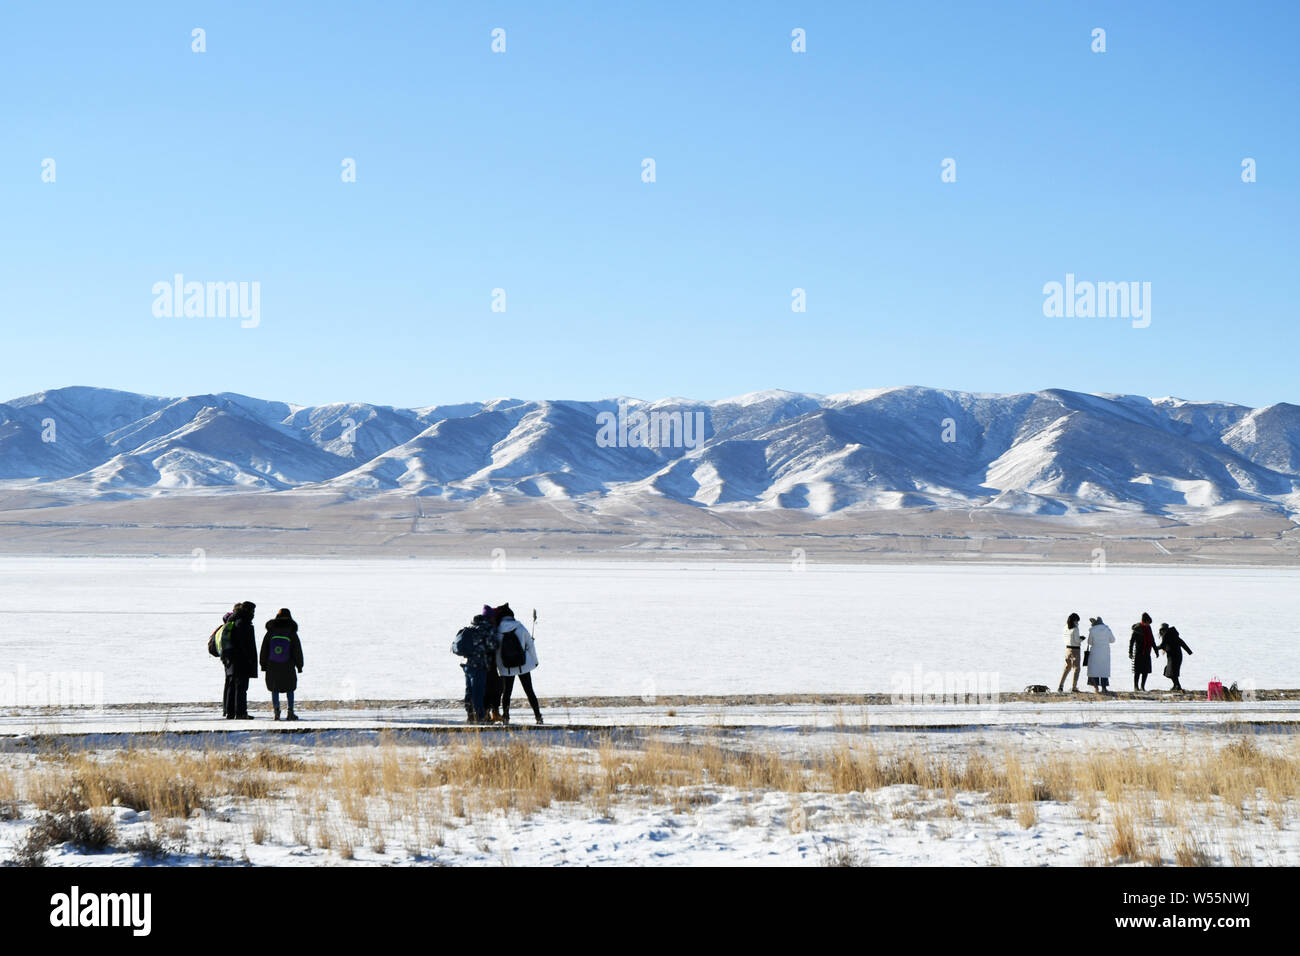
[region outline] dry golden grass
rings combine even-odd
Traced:
[[[235,796],[259,799],[272,795],[280,779],[305,770],[307,762],[266,749],[251,751],[176,750],[167,751],[126,749],[102,756],[85,751],[46,753],[35,767],[24,775],[21,796],[39,809],[54,812],[73,812],[115,804],[149,812],[157,818],[188,817],[193,810],[218,797]]]
[[[1032,774],[1026,769],[1016,754],[1009,750],[1004,755],[1003,764],[1006,781],[1007,800],[1015,805],[1015,812],[1017,820],[1023,828],[1031,828],[1037,821],[1036,801],[1040,798],[1040,789],[1037,785]]]
[[[1205,838],[1195,829],[1188,827],[1179,831],[1173,847],[1172,855],[1177,865],[1184,867],[1202,867],[1211,865],[1212,861]]]
[[[16,774],[5,771],[0,773],[0,821],[8,820],[17,818],[19,814],[19,799],[20,795],[18,787]]]
[[[265,813],[259,812],[253,822],[250,835],[253,843],[260,846],[264,844],[270,836],[271,828],[269,819]]]
[[[0,802],[25,799],[41,809],[72,812],[116,803],[165,817],[183,817],[212,799],[238,797],[258,800],[293,789],[302,808],[317,817],[335,804],[352,824],[366,830],[379,799],[397,811],[419,812],[425,791],[447,790],[447,808],[460,819],[497,808],[527,813],[546,806],[613,797],[660,799],[680,788],[733,788],[749,791],[852,793],[906,784],[951,800],[957,792],[986,793],[997,802],[1017,807],[1023,824],[1029,826],[1034,805],[1044,801],[1089,803],[1090,794],[1118,807],[1140,797],[1141,815],[1170,822],[1169,807],[1214,801],[1238,815],[1250,811],[1279,820],[1300,793],[1300,752],[1294,742],[1267,751],[1247,736],[1219,748],[1189,755],[1129,749],[1028,757],[1009,747],[993,759],[979,750],[961,757],[936,757],[921,749],[882,752],[874,745],[841,747],[827,754],[797,760],[771,752],[731,749],[711,744],[667,744],[655,740],[633,749],[606,739],[594,754],[560,748],[537,748],[518,740],[487,744],[481,739],[428,752],[387,741],[331,759],[298,757],[272,751],[123,750],[101,757],[83,751],[48,756],[24,774],[0,774]]]
[[[9,771],[0,772],[0,802],[13,801],[18,799],[17,775]]]
[[[922,748],[880,749],[871,741],[796,758],[765,750],[737,749],[713,743],[672,743],[606,738],[595,748],[534,747],[520,739],[462,741],[437,747],[411,746],[385,736],[377,744],[303,757],[276,750],[121,750],[102,755],[77,751],[47,752],[22,772],[0,773],[0,803],[25,801],[43,810],[68,814],[116,803],[151,812],[157,824],[181,820],[220,801],[246,802],[255,812],[241,839],[260,845],[280,838],[352,858],[358,849],[401,845],[417,855],[444,844],[450,830],[493,823],[501,814],[525,816],[552,806],[581,806],[611,817],[620,804],[661,805],[683,814],[718,799],[718,789],[789,794],[791,802],[785,825],[795,833],[808,826],[802,794],[870,794],[893,785],[914,787],[934,805],[924,809],[924,818],[957,818],[971,811],[958,794],[987,794],[982,812],[1012,818],[1024,829],[1037,825],[1047,801],[1071,806],[1099,828],[1094,863],[1119,861],[1202,865],[1212,858],[1205,827],[1211,819],[1265,821],[1281,829],[1300,811],[1300,739],[1258,740],[1242,735],[1219,747],[1144,751],[1139,745],[1102,751],[1035,754],[1011,746],[991,755],[980,749],[938,756]],[[893,809],[893,818],[913,820],[922,811],[910,803]],[[1235,859],[1250,857],[1249,847],[1224,844]]]
[[[1144,850],[1144,845],[1139,836],[1133,813],[1128,808],[1122,807],[1117,809],[1111,824],[1106,849],[1110,858],[1118,862],[1135,862],[1140,858]]]

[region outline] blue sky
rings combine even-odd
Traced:
[[[5,4],[0,69],[6,95],[0,163],[0,281],[3,287],[3,398],[65,384],[93,384],[166,395],[228,390],[303,403],[352,400],[411,405],[492,398],[721,397],[774,386],[818,393],[905,383],[997,392],[1059,387],[1265,404],[1296,400],[1300,124],[1296,3],[855,3],[456,4],[382,3]],[[1044,318],[1042,286],[1069,273],[1082,280],[1151,282],[1151,326],[1135,330],[1127,319]],[[260,282],[260,325],[243,329],[236,318],[156,318],[151,287],[179,272],[189,281]],[[1258,182],[1241,182],[1242,158],[1256,159]],[[207,53],[191,52],[192,28],[206,30]],[[807,31],[807,53],[790,51],[793,28]],[[790,311],[793,288],[807,290],[807,312]],[[956,159],[957,182],[940,182],[942,160]],[[357,182],[341,182],[342,159],[356,159]],[[1093,28],[1106,29],[1106,53],[1091,52]],[[491,312],[492,289],[506,289],[506,312]],[[489,49],[495,27],[506,29],[506,53]],[[644,157],[655,159],[657,182],[641,182]],[[56,160],[56,182],[41,182],[43,159]]]

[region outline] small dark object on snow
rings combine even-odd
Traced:
[[[1024,690],[1024,693],[1029,694],[1043,694],[1048,692],[1048,687],[1045,685],[1039,685],[1036,684],[1032,685],[1027,685]]]

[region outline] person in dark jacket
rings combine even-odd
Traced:
[[[1191,650],[1180,637],[1176,628],[1162,622],[1159,629],[1162,641],[1156,650],[1165,652],[1167,660],[1163,672],[1164,676],[1172,680],[1172,690],[1183,692],[1179,679],[1183,653],[1192,654]]]
[[[490,607],[485,605],[482,613],[475,615],[470,626],[463,628],[457,637],[458,653],[466,660],[461,666],[464,672],[466,685],[465,702],[468,723],[488,723],[485,697],[488,669],[495,670],[495,655],[498,644],[495,618]]]
[[[299,719],[294,710],[294,698],[297,682],[297,674],[303,671],[303,654],[298,633],[298,626],[288,609],[282,607],[275,617],[267,621],[259,657],[267,688],[272,693],[273,719],[278,722],[281,718],[279,694],[285,692],[287,700],[287,720],[294,721]]]
[[[1151,627],[1152,620],[1148,613],[1143,612],[1140,622],[1133,625],[1129,647],[1129,654],[1132,664],[1134,691],[1145,691],[1146,680],[1152,669],[1152,653],[1155,648],[1155,641]]]
[[[236,602],[231,610],[222,615],[222,625],[214,632],[215,648],[220,648],[222,633],[229,622],[240,613],[242,602]],[[229,673],[223,666],[223,671],[225,675],[225,683],[223,687],[222,703],[223,717],[228,716],[227,701],[229,696],[232,679]],[[224,662],[218,649],[216,656]]]
[[[226,719],[252,719],[247,710],[247,689],[249,680],[258,675],[258,655],[253,623],[256,605],[252,602],[242,602],[234,618],[234,625],[229,640],[222,643],[221,658],[227,677],[224,698]]]

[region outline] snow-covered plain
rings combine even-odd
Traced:
[[[540,696],[891,692],[902,675],[979,672],[1005,692],[1033,683],[1056,685],[1063,661],[1061,633],[1066,614],[1102,615],[1117,632],[1114,682],[1127,685],[1127,626],[1144,611],[1175,624],[1196,654],[1185,661],[1183,686],[1202,689],[1211,675],[1257,688],[1300,687],[1300,659],[1295,642],[1300,610],[1300,569],[1271,569],[1083,567],[933,566],[764,565],[709,562],[640,564],[510,559],[509,553],[489,561],[166,558],[0,558],[0,692],[18,690],[37,673],[100,673],[105,703],[209,701],[220,698],[221,668],[205,653],[206,636],[236,600],[256,601],[258,627],[281,606],[291,608],[301,627],[307,665],[299,686],[302,700],[456,698],[463,690],[461,673],[448,649],[451,638],[481,604],[508,601],[525,621],[538,608],[537,640],[541,666],[535,677]],[[1168,687],[1157,666],[1151,687]],[[255,685],[250,695],[260,703],[266,691]]]

